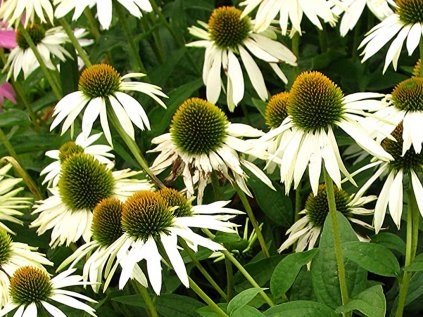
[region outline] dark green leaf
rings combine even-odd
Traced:
[[[285,303],[269,308],[264,314],[265,316],[274,317],[329,317],[335,317],[339,316],[332,309],[325,305],[321,303],[310,301],[293,301],[291,302]]]
[[[294,282],[298,274],[302,267],[312,260],[312,259],[318,252],[317,248],[312,250],[300,253],[293,253],[288,255],[278,264],[273,272],[270,282],[270,288],[272,295],[276,298],[281,296],[287,292]]]
[[[262,290],[260,289],[255,288],[251,288],[246,290],[245,290],[240,293],[233,298],[229,303],[227,309],[228,313],[233,314],[231,313],[245,306],[251,301],[252,301],[257,294]]]
[[[229,315],[232,317],[264,317],[265,315],[255,308],[251,306],[245,306],[236,310],[232,313]]]
[[[390,249],[398,252],[403,255],[405,255],[405,243],[399,236],[392,233],[386,232],[381,232],[371,238],[372,243],[376,243],[384,246]]]
[[[376,285],[365,290],[350,300],[347,304],[337,308],[336,312],[342,313],[346,313],[355,310],[359,311],[366,316],[371,317],[384,317],[386,313],[386,302],[382,287],[381,285]]]
[[[409,266],[405,267],[405,270],[410,271],[423,271],[423,252],[415,257],[413,261]]]
[[[24,111],[18,110],[9,110],[11,111],[4,112],[0,112],[0,128],[6,128],[16,126],[27,126],[31,123],[30,122],[28,114]]]

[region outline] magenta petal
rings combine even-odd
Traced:
[[[17,44],[16,43],[16,32],[13,30],[0,30],[0,47],[3,48],[12,49],[10,48],[15,48]]]
[[[8,83],[6,82],[1,85],[0,86],[0,106],[2,106],[4,102],[4,98],[6,98],[11,101],[11,102],[16,103],[15,94],[13,87]]]

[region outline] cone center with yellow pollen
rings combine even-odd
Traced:
[[[121,82],[121,77],[119,73],[111,66],[106,64],[96,64],[86,68],[82,73],[79,80],[79,88],[87,97],[92,98],[103,97],[107,97],[112,95],[119,90]]]
[[[417,77],[412,77],[412,78],[405,80],[401,82],[396,86],[392,92],[392,100],[395,107],[400,110],[405,111],[423,111],[423,78]]]
[[[174,218],[173,211],[164,198],[156,192],[144,191],[136,192],[124,202],[122,209],[122,226],[125,232],[136,239],[147,240],[151,237],[158,238],[161,233],[168,233],[168,228],[172,226]]]
[[[251,28],[250,20],[247,16],[241,19],[242,12],[237,8],[226,6],[215,9],[209,19],[208,25],[211,39],[214,41],[217,46],[224,49],[229,48],[234,48],[243,43],[243,41],[247,38]]]
[[[0,230],[0,267],[9,261],[11,253],[11,248],[12,240],[5,230],[1,229]]]
[[[68,141],[61,146],[59,150],[59,159],[61,163],[62,163],[69,157],[75,154],[82,153],[84,152],[84,150],[81,146],[77,145],[74,141]]]
[[[288,115],[287,109],[287,105],[289,94],[288,92],[282,92],[272,96],[269,100],[265,112],[265,121],[266,125],[270,128],[278,128]]]
[[[110,197],[114,192],[114,188],[115,182],[111,171],[92,156],[84,153],[79,153],[68,157],[62,165],[60,177],[58,185],[60,197],[65,205],[73,211],[82,210],[93,210],[102,199]]]
[[[423,23],[423,0],[398,0],[396,1],[396,5],[397,7],[396,12],[399,16],[401,21],[407,24],[410,24]]]
[[[10,280],[10,294],[14,303],[22,305],[29,305],[29,304],[47,300],[51,294],[53,288],[48,274],[44,270],[29,266],[24,266],[16,270]]]
[[[170,129],[171,138],[180,151],[191,155],[208,154],[222,146],[227,135],[227,131],[228,121],[223,111],[213,104],[205,100],[198,98],[192,98],[185,101],[178,109],[173,117]]]
[[[317,227],[322,227],[329,212],[329,207],[328,205],[326,188],[325,184],[319,185],[317,196],[314,196],[312,192],[307,199],[305,207],[307,216],[312,224]],[[336,209],[344,215],[349,217],[350,211],[348,204],[350,197],[348,193],[335,187],[334,188],[335,199],[336,205]]]
[[[164,188],[160,190],[159,189],[158,194],[163,198],[164,198],[167,203],[170,207],[177,207],[173,212],[175,217],[181,217],[192,216],[192,205],[190,201],[186,198],[178,191],[174,189],[170,188]]]
[[[108,247],[119,238],[123,234],[123,230],[121,225],[122,207],[122,203],[117,199],[112,197],[101,200],[93,210],[93,220],[91,229],[93,233],[93,239],[98,242],[102,246]]]
[[[40,25],[36,24],[34,24],[25,28],[27,32],[31,38],[35,46],[37,46],[45,37],[45,32],[44,28]],[[24,50],[29,48],[30,47],[28,43],[20,30],[18,29],[16,33],[16,42],[19,47]]]
[[[399,170],[403,169],[405,173],[411,170],[418,172],[422,170],[423,162],[423,153],[417,154],[412,146],[402,157],[403,140],[402,136],[403,130],[403,125],[404,124],[400,123],[391,134],[397,141],[390,140],[386,138],[381,143],[382,147],[390,154],[391,154],[394,160],[389,162],[390,167]]]
[[[343,96],[342,90],[327,77],[319,72],[304,72],[299,75],[294,82],[290,91],[287,106],[288,114],[290,115],[295,126],[307,132],[314,131],[331,127],[341,120],[344,111]]]

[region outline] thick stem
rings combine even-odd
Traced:
[[[89,26],[90,31],[93,35],[94,36],[96,41],[98,41],[101,35],[98,27],[97,22],[93,16],[90,8],[88,6],[84,11],[84,15],[86,16]]]
[[[167,188],[157,177],[151,170],[147,162],[143,156],[138,146],[135,141],[129,136],[127,134],[122,127],[114,112],[112,111],[108,111],[108,115],[113,125],[126,144],[133,155],[137,162],[140,166],[149,176],[156,185],[160,188]]]
[[[342,303],[343,305],[347,304],[349,300],[348,291],[346,280],[346,276],[344,262],[342,253],[341,238],[340,230],[338,225],[336,204],[333,183],[325,168],[324,169],[324,178],[326,186],[327,197],[329,212],[332,222],[332,227],[334,244],[338,273],[338,278],[340,287]]]
[[[258,223],[256,219],[252,209],[249,203],[248,199],[245,194],[239,187],[237,184],[233,184],[241,201],[244,207],[256,233],[263,253],[266,257],[270,257],[269,252],[265,241]]]
[[[81,46],[78,40],[75,36],[71,27],[68,23],[64,18],[59,19],[59,21],[62,26],[67,34],[72,44],[76,50],[83,61],[86,67],[88,67],[92,65],[87,54]]]
[[[129,45],[129,50],[135,64],[134,67],[137,72],[142,72],[145,74],[147,74],[146,70],[139,54],[136,43],[135,43],[133,34],[131,34],[124,11],[122,9],[121,5],[120,5],[116,3],[116,9],[119,19],[120,25],[121,25]]]
[[[189,276],[189,283],[190,287],[206,304],[216,312],[218,316],[226,317],[230,317],[209,297]]]
[[[275,306],[274,302],[268,296],[254,279],[245,269],[241,263],[229,252],[229,251],[225,250],[220,251],[223,253],[225,257],[229,259],[240,272],[247,280],[253,287],[260,289],[259,293],[269,306]],[[211,239],[213,239],[214,235],[207,229],[202,229],[205,234]]]
[[[195,254],[192,250],[187,244],[184,239],[179,239],[179,242],[184,249],[188,254],[192,260],[194,264],[200,272],[206,279],[210,284],[225,300],[227,299],[227,295],[211,276],[204,267],[198,260],[195,255]]]
[[[58,86],[56,81],[50,72],[45,63],[37,48],[28,32],[22,24],[20,22],[19,26],[19,30],[24,37],[29,46],[33,52],[40,66],[55,95],[55,97],[59,100],[60,100],[62,96],[61,94],[60,87]]]
[[[417,204],[411,184],[408,189],[408,200],[407,219],[406,242],[406,251],[404,267],[405,268],[411,264],[416,254],[418,238],[418,231],[419,213]],[[403,316],[411,275],[411,271],[404,270],[402,278],[400,282],[400,289],[398,297],[398,302],[395,317],[401,317]]]
[[[149,316],[150,317],[157,317],[159,316],[157,312],[156,307],[147,290],[147,289],[138,282],[135,280],[133,280],[133,284],[136,289],[143,299],[145,304],[146,304],[146,310]]]

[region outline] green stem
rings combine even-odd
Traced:
[[[101,35],[98,27],[97,22],[93,16],[90,8],[88,6],[84,11],[84,15],[85,15],[88,21],[90,31],[93,35],[94,36],[96,41],[98,41]]]
[[[343,305],[347,304],[349,300],[347,284],[346,283],[346,276],[341,244],[341,237],[340,230],[338,225],[336,204],[334,191],[333,182],[325,168],[324,167],[323,173],[326,186],[327,197],[329,212],[332,222],[332,227],[334,242],[336,260],[337,264],[338,274],[338,278],[340,287],[342,303]]]
[[[146,310],[149,316],[150,317],[157,317],[159,316],[157,312],[156,307],[147,290],[147,289],[138,282],[135,280],[133,280],[133,284],[138,292],[141,296],[143,298],[144,302],[146,305]]]
[[[295,190],[295,208],[294,221],[295,223],[298,219],[299,221],[299,214],[302,209],[302,205],[301,190],[302,184],[301,181]]]
[[[153,43],[152,47],[159,62],[161,65],[164,61],[164,50],[160,34],[160,30],[157,28],[153,31]],[[152,14],[146,14],[144,18],[145,19],[141,19],[141,22],[145,22],[143,24],[145,30],[147,30],[154,27],[154,23],[155,23],[152,18]]]
[[[52,89],[55,96],[58,100],[60,100],[62,96],[61,94],[60,87],[58,86],[56,81],[50,72],[45,63],[37,48],[28,32],[22,24],[20,22],[19,26],[19,30],[24,37],[29,46],[33,52],[44,74]]]
[[[122,127],[116,115],[113,111],[108,111],[108,115],[113,125],[135,158],[137,162],[140,166],[149,176],[156,185],[160,188],[167,188],[157,177],[151,170],[147,162],[143,156],[138,146],[135,141],[129,136],[127,134]]]
[[[131,33],[127,22],[127,18],[120,4],[116,4],[116,11],[118,15],[120,24],[121,25],[129,45],[129,49],[134,61],[135,65],[133,66],[137,72],[142,72],[145,74],[147,74],[146,70],[142,61],[136,44],[134,40],[134,36]]]
[[[233,271],[232,264],[228,258],[226,256],[225,258],[225,262],[227,281],[227,300],[228,302],[232,299],[233,295],[234,283]]]
[[[189,283],[190,287],[206,304],[216,312],[218,316],[226,317],[230,317],[209,297],[189,276]]]
[[[422,67],[423,59],[423,42],[421,39],[419,45],[420,62],[420,77],[423,77],[423,65]]]
[[[83,61],[86,67],[88,67],[92,65],[87,54],[81,46],[78,40],[75,36],[71,27],[68,23],[64,18],[59,19],[59,21],[62,26],[67,34],[72,44],[76,50]]]
[[[194,264],[200,272],[206,279],[215,290],[226,300],[227,300],[227,295],[211,276],[204,267],[198,260],[195,255],[195,254],[192,250],[187,244],[184,239],[179,239],[179,241],[181,245],[188,254],[192,260]]]
[[[323,29],[322,30],[318,30],[318,34],[319,44],[321,51],[321,53],[326,53],[328,50],[328,42],[327,33],[325,29],[325,25],[324,24],[322,25]]]
[[[400,282],[400,289],[398,297],[398,303],[396,311],[395,317],[402,317],[404,312],[408,290],[409,285],[411,277],[411,272],[406,270],[406,269],[412,262],[416,254],[418,238],[418,229],[419,215],[417,203],[414,194],[413,190],[411,186],[409,186],[408,191],[408,202],[407,219],[406,242],[406,251],[404,269],[405,267],[402,278]]]
[[[269,252],[265,241],[261,231],[258,223],[254,215],[253,211],[245,194],[239,187],[236,183],[234,186],[241,201],[244,207],[256,233],[263,253],[266,257],[270,257]]]
[[[250,274],[245,269],[243,266],[230,252],[226,250],[222,250],[221,252],[225,255],[225,257],[229,259],[240,272],[247,280],[252,286],[258,289],[260,289],[259,293],[269,306],[275,306],[274,302],[270,299],[270,298],[263,290]],[[207,229],[202,229],[203,231],[210,239],[214,239],[214,235]]]

